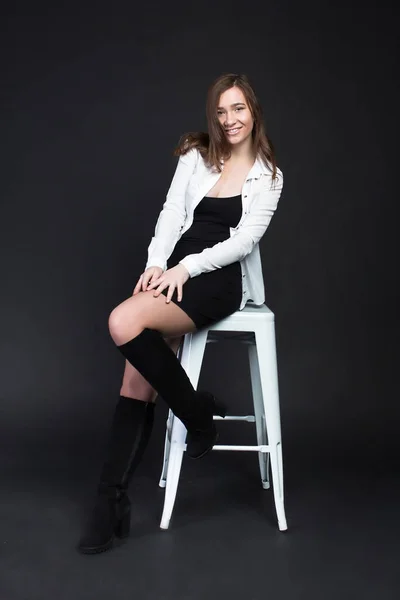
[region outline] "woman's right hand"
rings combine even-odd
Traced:
[[[163,269],[159,267],[149,267],[141,275],[134,289],[133,294],[134,295],[138,294],[141,291],[146,291],[148,286],[150,282],[159,278],[163,274]]]

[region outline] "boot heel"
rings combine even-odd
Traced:
[[[227,406],[223,403],[219,401],[214,398],[214,405],[213,414],[221,417],[224,418],[226,417],[228,411]]]
[[[119,538],[125,538],[129,536],[130,530],[131,519],[130,510],[123,515],[117,523],[115,529],[115,536]]]

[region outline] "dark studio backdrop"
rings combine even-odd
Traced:
[[[278,163],[285,176],[284,193],[261,246],[267,303],[276,315],[276,325],[285,472],[289,489],[306,471],[318,477],[328,469],[370,470],[374,477],[394,466],[398,443],[398,268],[395,248],[397,191],[397,133],[396,38],[392,6],[385,2],[368,2],[360,9],[351,3],[278,1],[251,4],[155,4],[73,11],[65,2],[32,10],[11,2],[1,17],[2,92],[1,137],[1,327],[0,332],[1,462],[10,482],[42,472],[58,480],[64,471],[70,480],[94,481],[123,371],[123,361],[108,335],[107,318],[113,307],[130,295],[146,261],[146,250],[176,165],[172,150],[183,131],[205,129],[205,95],[210,82],[222,72],[244,72],[249,76],[262,102],[267,130],[275,146]],[[244,350],[227,341],[208,349],[200,382],[226,398],[234,410],[250,406],[249,374]],[[142,469],[156,479],[161,465],[165,407],[159,404],[154,439]],[[242,428],[226,427],[225,431],[241,443],[247,436]],[[220,460],[234,461],[245,470],[251,458],[231,456]]]

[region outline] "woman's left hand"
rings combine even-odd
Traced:
[[[183,285],[189,278],[189,271],[181,264],[179,264],[174,267],[165,271],[160,277],[155,280],[147,287],[147,291],[157,288],[154,293],[154,297],[158,297],[159,295],[165,288],[169,287],[168,293],[166,298],[166,302],[169,303],[173,295],[175,289],[177,289],[179,303],[182,299],[183,291]]]

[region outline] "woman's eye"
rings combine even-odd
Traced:
[[[241,111],[245,109],[245,107],[243,106],[239,107],[235,107],[234,111]],[[222,116],[224,113],[224,111],[220,110],[221,111],[217,111],[217,116]]]

